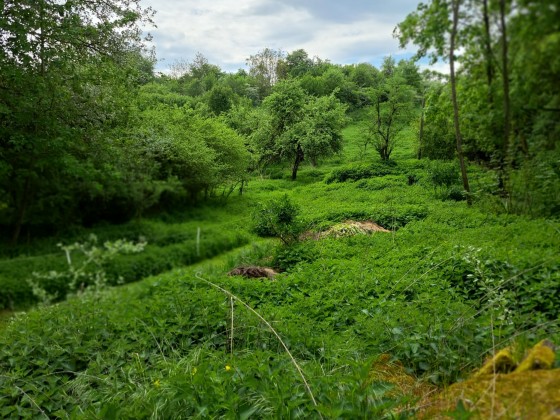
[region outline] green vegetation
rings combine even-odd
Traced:
[[[391,361],[411,382],[440,388],[471,376],[495,350],[510,346],[520,353],[546,338],[560,344],[560,180],[556,127],[548,109],[558,102],[552,76],[530,60],[535,45],[556,65],[551,22],[529,1],[515,2],[524,14],[491,5],[492,22],[505,19],[511,29],[508,41],[521,52],[507,61],[509,89],[489,57],[506,35],[493,29],[482,38],[484,21],[453,22],[459,1],[431,2],[407,18],[397,29],[402,42],[412,41],[440,57],[460,47],[462,70],[451,83],[444,76],[420,72],[413,62],[386,59],[380,70],[368,64],[337,65],[297,50],[287,54],[267,48],[248,59],[249,72],[224,73],[199,53],[191,63],[177,64],[170,76],[154,76],[153,61],[143,48],[136,25],[150,17],[130,1],[77,0],[73,2],[6,2],[1,8],[14,19],[1,20],[0,89],[0,143],[0,227],[6,238],[0,246],[0,414],[4,418],[298,418],[397,418],[413,416],[423,395],[405,390],[376,371]],[[270,266],[279,273],[272,279],[252,279],[226,275],[233,267]],[[39,27],[61,30],[56,42],[21,36]],[[458,131],[449,92],[453,83],[462,112]],[[539,92],[527,102],[521,99],[532,89]],[[546,359],[551,368],[560,365],[552,356]],[[484,86],[484,67],[493,75]],[[459,11],[476,15],[476,10],[463,6]],[[446,45],[451,32],[457,44]],[[78,41],[92,38],[88,48]],[[456,415],[465,415],[462,402]]]

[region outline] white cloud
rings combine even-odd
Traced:
[[[151,31],[158,58],[165,60],[157,66],[163,69],[179,59],[190,60],[199,51],[212,63],[227,71],[234,71],[245,66],[245,59],[265,48],[281,49],[288,52],[303,48],[312,56],[317,56],[335,63],[346,63],[369,62],[378,65],[387,54],[397,57],[413,50],[399,50],[398,43],[392,36],[394,26],[416,8],[417,0],[374,1],[370,0],[329,0],[183,0],[143,0],[144,6],[150,6],[157,11],[155,21],[158,28]]]

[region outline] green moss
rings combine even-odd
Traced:
[[[559,418],[560,412],[560,369],[551,369],[555,361],[554,344],[548,340],[542,340],[529,350],[525,358],[518,366],[509,348],[502,349],[469,379],[452,385],[430,401],[419,415],[423,418],[440,418],[455,409],[468,410],[473,417],[482,419],[491,418],[507,418],[548,419]]]
[[[530,349],[530,350],[524,360],[520,363],[515,372],[523,372],[540,369],[551,369],[555,362],[556,356],[554,350],[554,345],[548,340],[543,340]]]
[[[498,373],[508,373],[514,370],[517,364],[509,348],[501,350],[494,356],[484,364],[482,368],[475,374],[475,377],[485,376],[486,375],[492,375]]]
[[[452,385],[431,402],[430,407],[423,411],[419,417],[426,418],[443,418],[445,413],[452,412],[460,403],[473,414],[472,418],[479,419],[497,418],[542,419],[549,419],[558,418],[558,410],[560,406],[560,369],[519,372],[515,372],[505,375],[501,374],[474,378]]]

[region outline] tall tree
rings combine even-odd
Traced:
[[[506,18],[507,11],[506,10],[506,0],[499,0],[500,20],[501,46],[501,61],[504,104],[504,118],[503,141],[503,158],[507,163],[509,149],[511,125],[510,87],[509,82],[510,75],[509,72],[508,42]]]
[[[309,57],[307,52],[303,49],[298,49],[286,55],[285,59],[281,59],[279,62],[280,72],[284,78],[288,76],[295,77],[300,77],[307,73],[311,71],[314,66],[314,62],[312,58]]]
[[[290,79],[281,82],[274,88],[274,92],[264,100],[263,105],[267,113],[265,121],[255,132],[253,137],[263,162],[288,161],[292,163],[292,180],[296,180],[298,171],[302,162],[307,159],[316,164],[319,158],[331,155],[341,150],[342,142],[341,131],[345,123],[345,107],[332,95],[317,98],[307,95],[295,80]]]
[[[493,90],[494,72],[493,59],[493,53],[491,32],[490,21],[490,16],[488,4],[488,0],[482,0],[482,5],[483,27],[482,34],[483,32],[484,47],[485,59],[486,73],[488,92],[488,100],[491,105],[494,101]]]
[[[17,242],[23,224],[32,216],[40,223],[45,223],[55,209],[60,218],[64,220],[64,207],[71,205],[70,184],[69,179],[84,179],[90,175],[84,168],[83,155],[93,148],[100,132],[110,126],[112,121],[122,116],[127,107],[122,103],[128,90],[121,88],[129,83],[130,54],[142,50],[140,23],[150,21],[151,12],[140,7],[139,0],[78,0],[62,2],[55,0],[7,0],[0,3],[0,152],[6,171],[0,181],[0,188],[9,197],[7,209],[1,217],[12,225],[12,241]]]
[[[457,96],[457,87],[455,69],[455,55],[457,43],[460,5],[461,0],[451,0],[452,16],[452,22],[449,40],[449,59],[450,73],[451,95],[452,99],[454,124],[457,148],[457,152],[460,164],[462,180],[464,189],[467,194],[467,203],[472,205],[472,199],[470,196],[470,189],[463,151],[463,143],[459,115],[459,106]]]
[[[260,98],[262,99],[268,95],[279,79],[279,64],[285,54],[280,50],[275,50],[268,48],[266,48],[254,55],[251,55],[247,60],[247,64],[249,67],[249,74],[256,79],[259,90]]]
[[[410,41],[418,46],[417,58],[429,55],[434,63],[440,58],[449,60],[450,75],[451,99],[453,106],[457,155],[459,160],[464,190],[467,195],[467,202],[471,205],[470,189],[463,150],[463,142],[461,133],[459,109],[456,86],[455,62],[457,49],[460,45],[461,37],[459,22],[461,4],[463,0],[433,0],[427,4],[420,3],[416,11],[408,15],[395,29],[395,35],[399,38],[401,47],[405,47]]]
[[[414,88],[408,85],[403,77],[400,74],[396,73],[391,76],[385,77],[385,79],[379,87],[371,90],[373,109],[372,122],[370,126],[370,134],[375,148],[383,161],[388,161],[393,151],[397,141],[399,133],[408,125],[411,119],[414,97],[415,95]]]

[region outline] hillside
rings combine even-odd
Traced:
[[[62,302],[15,314],[0,330],[0,413],[3,417],[96,418],[277,417],[370,418],[413,415],[418,401],[439,388],[471,375],[494,350],[515,344],[521,352],[544,337],[560,344],[558,324],[560,225],[554,221],[494,213],[480,204],[468,207],[465,201],[441,200],[442,194],[429,180],[429,161],[415,160],[412,133],[403,136],[392,165],[383,164],[371,151],[360,151],[360,122],[344,129],[344,153],[324,161],[320,167],[304,166],[296,181],[289,180],[290,168],[278,166],[250,180],[242,195],[232,194],[226,202],[205,205],[173,219],[147,219],[119,226],[83,231],[105,239],[146,237],[148,244],[143,252],[115,261],[135,272],[127,281],[145,276],[133,259],[156,274],[131,284],[86,292]],[[298,217],[310,232],[328,232],[284,246],[275,239],[261,239],[252,232],[255,211],[271,200],[283,200],[284,195],[301,210]],[[272,266],[281,271],[273,280],[226,276],[233,267],[248,264]],[[396,384],[413,377],[413,386],[396,386],[394,380],[378,375],[380,356],[404,368]],[[346,220],[375,222],[389,231],[370,233],[343,227]],[[473,184],[484,182],[487,172],[472,166]],[[42,258],[40,248],[58,255],[53,243],[37,246],[35,258]],[[2,261],[25,269],[25,257]],[[202,231],[197,254],[195,237],[198,226]],[[181,255],[198,255],[192,266]],[[363,178],[338,182],[349,174]],[[163,263],[154,268],[161,259],[167,259],[170,272]]]

